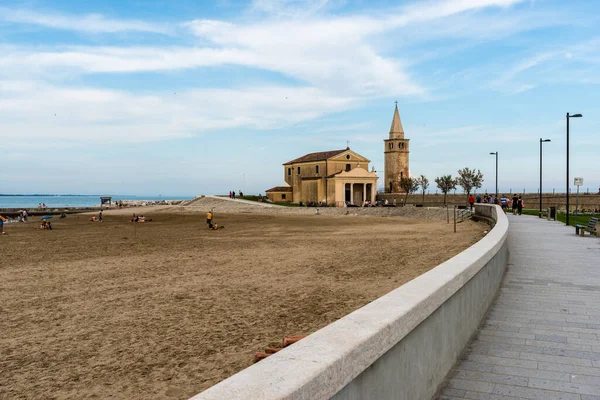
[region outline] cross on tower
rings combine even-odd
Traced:
[[[349,140],[345,141],[347,142],[347,148],[349,148],[349,142],[350,144]]]
[[[396,106],[398,103],[398,101],[395,101]]]

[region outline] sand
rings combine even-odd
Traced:
[[[0,268],[0,399],[53,398],[185,399],[252,364],[253,354],[291,334],[309,334],[384,294],[465,249],[482,236],[486,226],[469,221],[459,225],[459,234],[452,234],[452,224],[405,218],[343,215],[243,214],[215,214],[216,222],[226,227],[217,231],[207,230],[202,213],[186,213],[180,208],[139,208],[155,221],[135,226],[127,221],[132,209],[107,212],[103,223],[88,222],[89,216],[73,215],[64,220],[53,219],[54,231],[35,230],[37,224],[5,225],[9,234],[0,238],[2,256]]]

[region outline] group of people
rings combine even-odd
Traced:
[[[475,198],[471,193],[468,200],[470,206],[472,210],[475,203],[499,204],[506,213],[508,209],[511,208],[514,215],[522,215],[522,211],[525,206],[524,201],[520,195],[514,194],[510,201],[503,193],[499,199],[493,194],[489,195],[485,194],[483,198],[478,193]]]
[[[234,199],[236,198],[236,194],[235,191],[230,191],[229,193],[229,197],[230,199]],[[243,193],[240,189],[239,191],[239,197],[241,198],[243,197]]]
[[[38,203],[38,207],[36,208],[41,209],[46,209],[47,207],[45,203]]]
[[[52,226],[50,221],[48,221],[45,219],[43,219],[40,226],[40,230],[52,230]]]
[[[206,215],[206,221],[208,228],[208,229],[215,230],[222,228],[224,228],[224,226],[220,226],[217,224],[213,222],[213,212],[211,209]]]
[[[137,216],[134,212],[130,220],[131,223],[140,223],[151,222],[154,220],[144,217],[146,216],[142,215]]]
[[[90,220],[93,222],[103,222],[103,214],[101,209],[97,218],[94,214],[94,216],[92,216]]]

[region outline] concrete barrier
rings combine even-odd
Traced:
[[[316,332],[299,342],[248,368],[195,396],[193,400],[273,399],[306,400],[333,399],[338,400],[379,399],[431,399],[469,341],[494,298],[504,272],[508,254],[507,245],[508,219],[497,205],[476,204],[475,213],[496,220],[494,228],[480,241],[456,256],[395,290]]]

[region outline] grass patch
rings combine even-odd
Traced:
[[[569,214],[569,225],[573,226],[578,225],[587,225],[592,217],[596,218],[600,218],[600,214],[595,214],[579,215]],[[527,209],[523,209],[522,214],[526,215],[539,216],[539,210]],[[566,223],[566,214],[563,212],[557,212],[557,221],[564,223]],[[545,210],[544,211],[544,215],[546,215]]]

